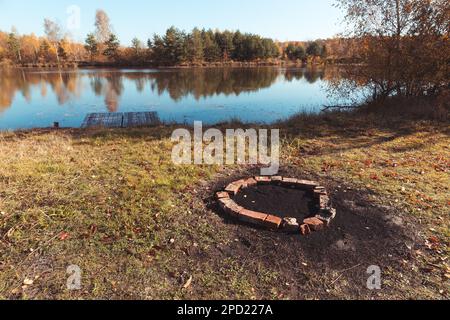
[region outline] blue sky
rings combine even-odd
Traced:
[[[255,33],[281,41],[290,40],[310,40],[331,37],[341,31],[340,21],[342,16],[339,10],[333,7],[334,0],[164,0],[14,0],[0,0],[0,30],[9,31],[14,24],[20,33],[29,33],[33,32],[38,35],[43,35],[43,19],[47,17],[58,21],[65,27],[68,19],[67,8],[73,5],[80,7],[80,28],[71,30],[72,37],[76,40],[84,40],[86,34],[94,30],[93,24],[96,9],[101,8],[108,13],[115,31],[124,45],[129,44],[134,35],[144,41],[156,33],[160,34],[173,24],[181,29],[189,30],[196,26],[200,27],[236,30]]]

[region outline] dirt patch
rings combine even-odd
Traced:
[[[239,205],[247,209],[274,215],[283,218],[297,218],[298,221],[302,221],[309,216],[317,213],[316,204],[312,197],[311,192],[307,192],[303,190],[293,189],[272,185],[256,185],[241,190],[233,199]]]
[[[248,225],[243,225],[236,220],[222,214],[215,204],[214,198],[208,196],[205,200],[209,208],[222,217],[222,226],[235,241],[226,246],[222,246],[216,251],[203,254],[203,258],[222,260],[232,256],[243,262],[241,267],[255,274],[255,282],[262,283],[258,279],[261,275],[261,266],[277,274],[277,288],[259,288],[261,296],[267,297],[269,290],[276,291],[276,298],[305,299],[340,299],[344,297],[365,299],[380,298],[414,298],[408,296],[408,287],[420,287],[421,283],[414,271],[405,269],[403,262],[414,263],[410,247],[415,248],[414,222],[404,216],[401,224],[392,223],[391,216],[399,217],[403,216],[393,208],[379,207],[370,201],[371,194],[363,190],[355,190],[329,178],[325,181],[315,176],[308,177],[319,181],[330,192],[333,204],[338,213],[331,225],[325,232],[314,233],[306,237],[267,231]],[[282,208],[291,209],[289,215],[293,213],[291,206],[295,199],[294,195],[302,198],[304,194],[291,194],[292,198],[284,204],[272,204],[267,201],[253,204],[250,196],[262,197],[257,190],[249,190],[247,198],[243,198],[245,191],[237,200],[256,209],[275,210]],[[382,269],[383,290],[371,290],[367,289],[368,268],[375,265]],[[236,176],[216,183],[211,190],[219,190],[228,183],[240,177]],[[290,171],[287,175],[305,177]],[[272,188],[257,188],[264,193]],[[300,201],[305,209],[308,202],[306,200]],[[242,176],[252,175],[247,172]],[[285,191],[276,189],[277,193]]]

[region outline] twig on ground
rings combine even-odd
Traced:
[[[350,268],[346,269],[342,271],[341,272],[341,273],[338,278],[337,278],[330,284],[333,285],[346,273],[344,272],[346,272],[354,269],[360,266],[361,266],[361,262],[360,264],[354,266]]]

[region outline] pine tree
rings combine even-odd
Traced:
[[[120,45],[120,43],[116,35],[115,34],[111,34],[108,40],[105,42],[106,48],[103,53],[104,55],[110,59],[115,60],[117,60],[118,56],[118,52]]]
[[[92,61],[94,57],[98,54],[98,44],[96,38],[94,34],[90,33],[91,34],[88,34],[86,39],[85,41],[85,45],[84,47],[89,54],[90,56],[90,60]]]
[[[218,30],[215,35],[215,40],[220,48],[221,54],[222,59],[226,61],[228,60],[232,57],[234,49],[233,38],[233,33],[229,31],[219,32]]]
[[[20,42],[16,34],[14,31],[9,34],[7,42],[8,50],[10,55],[13,59],[15,61],[20,63],[22,61],[21,52],[21,47]]]
[[[204,46],[201,32],[198,28],[194,28],[188,37],[188,58],[190,62],[202,62],[204,59]]]
[[[204,56],[206,61],[211,62],[215,62],[220,60],[220,53],[221,55],[220,49],[218,45],[215,40],[214,33],[212,30],[204,31],[203,29],[202,34],[202,35],[204,46]]]
[[[187,46],[185,40],[186,37],[185,34],[175,27],[172,27],[167,30],[165,35],[163,38],[165,55],[167,59],[167,63],[170,65],[174,65],[178,64],[187,60]]]

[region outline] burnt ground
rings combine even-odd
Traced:
[[[297,218],[297,221],[301,221],[317,212],[317,209],[311,193],[301,190],[272,185],[258,185],[246,188],[241,191],[232,199],[238,204],[247,209],[274,215],[279,217],[286,218],[290,217]]]
[[[218,191],[228,183],[241,178],[255,175],[258,171],[251,170],[227,177],[206,188],[204,192],[204,201],[211,213],[220,218],[215,222],[222,225],[217,228],[225,229],[234,240],[229,246],[215,248],[201,257],[205,259],[212,259],[219,262],[230,256],[238,258],[249,272],[254,272],[256,278],[261,277],[260,270],[261,266],[277,274],[277,283],[281,284],[274,294],[274,298],[301,299],[344,299],[348,298],[371,299],[409,299],[418,298],[410,295],[408,287],[421,285],[420,280],[413,271],[404,267],[407,262],[414,259],[413,250],[415,246],[415,223],[411,217],[407,218],[391,207],[379,207],[370,200],[373,195],[364,190],[353,190],[351,185],[329,179],[325,180],[310,174],[301,175],[295,170],[284,169],[281,175],[317,180],[328,190],[338,214],[330,227],[323,232],[314,233],[306,237],[291,235],[260,229],[249,225],[245,225],[222,214],[216,205],[211,190]],[[382,269],[382,290],[367,290],[367,269],[374,264]]]

